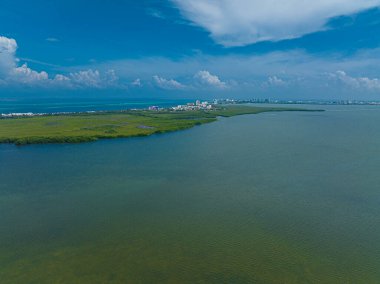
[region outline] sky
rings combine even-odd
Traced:
[[[124,0],[32,0],[2,0],[0,4],[0,98],[74,97],[171,98],[224,98],[329,99],[380,100],[380,0],[321,0],[317,1],[295,0],[144,0],[140,1]]]

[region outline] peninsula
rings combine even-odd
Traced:
[[[95,141],[99,139],[144,136],[161,133],[186,129],[199,125],[216,121],[218,117],[229,117],[239,115],[252,114],[256,114],[264,112],[283,111],[315,111],[306,109],[271,107],[255,107],[244,105],[225,106],[223,105],[194,107],[192,105],[182,108],[179,107],[167,109],[152,108],[144,110],[111,111],[79,113],[39,114],[29,114],[25,116],[14,116],[0,119],[0,143],[13,143],[17,145],[52,143],[75,143]]]

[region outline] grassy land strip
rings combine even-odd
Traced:
[[[111,112],[87,113],[64,115],[52,115],[14,118],[0,119],[0,143],[13,143],[17,145],[51,143],[76,143],[94,141],[99,139],[144,136],[161,133],[186,129],[190,128],[194,126],[215,121],[219,116],[226,117],[248,114],[255,114],[272,111],[309,111],[304,109],[263,107],[235,106],[228,106],[206,111],[201,110],[197,111],[181,111],[175,112],[167,110],[158,112],[143,110]]]

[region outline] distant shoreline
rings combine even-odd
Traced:
[[[356,100],[299,100],[267,99],[244,99],[246,100],[240,99],[221,99],[215,100],[219,103],[224,104],[265,104],[294,105],[323,105],[321,106],[328,105],[357,105],[361,106],[366,105],[376,106],[380,106],[380,101]]]
[[[146,110],[106,111],[67,113],[43,114],[10,117],[0,119],[0,143],[11,143],[17,145],[59,143],[78,143],[95,141],[99,139],[125,138],[129,137],[148,136],[154,134],[177,131],[191,128],[195,126],[216,121],[218,117],[229,117],[248,114],[256,114],[265,112],[294,111],[324,111],[322,110],[316,110],[292,108],[274,107],[257,107],[242,105],[235,105],[219,106],[220,105],[209,108],[196,108],[189,105],[189,110],[182,110],[178,105],[177,110],[169,109]]]
[[[52,104],[52,108],[49,107],[32,104],[31,108],[27,108],[27,103],[21,103],[22,107],[16,104],[13,106],[3,106],[0,110],[0,119],[4,118],[22,116],[31,116],[54,115],[68,114],[87,113],[98,113],[102,112],[139,110],[148,109],[148,105],[155,105],[160,106],[160,108],[170,109],[178,104],[183,104],[185,105],[192,101],[189,99],[183,99],[179,100],[165,102],[164,100],[160,101],[141,102],[133,101],[127,104],[125,100],[116,103],[117,107],[115,107],[115,103],[110,103],[114,100],[105,101],[103,105],[96,101],[87,103],[84,105],[78,104],[65,104],[64,102],[62,108],[55,106],[55,103]],[[265,107],[270,106],[277,105],[286,107],[290,105],[302,105],[302,107],[307,105],[314,106],[380,106],[380,101],[354,100],[300,100],[268,99],[213,99],[208,101],[214,105],[235,105],[254,104]]]

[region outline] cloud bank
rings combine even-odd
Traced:
[[[362,77],[354,77],[350,76],[344,71],[339,70],[331,74],[330,75],[331,79],[337,80],[338,81],[342,83],[348,87],[360,90],[366,89],[370,91],[380,91],[380,79],[376,78]]]
[[[100,89],[109,91],[114,89],[163,94],[169,90],[176,94],[187,96],[203,96],[224,97],[228,95],[245,98],[250,97],[263,96],[297,98],[363,98],[380,99],[380,49],[374,49],[362,50],[348,56],[310,54],[302,50],[295,50],[252,55],[233,55],[213,56],[198,54],[191,57],[184,57],[176,60],[163,57],[155,57],[109,61],[82,66],[75,66],[61,69],[58,74],[53,75],[46,71],[34,70],[16,57],[17,43],[14,39],[0,37],[0,87],[22,88],[74,90]],[[54,70],[59,70],[59,66],[54,66]]]
[[[347,56],[335,54],[327,55],[310,54],[302,50],[296,50],[250,55],[235,55],[213,56],[199,54],[192,57],[186,57],[174,60],[163,57],[151,57],[137,60],[133,59],[111,61],[94,66],[100,70],[111,68],[115,70],[120,77],[131,81],[135,78],[140,78],[142,82],[146,82],[143,88],[149,88],[149,82],[153,81],[153,86],[194,94],[203,94],[224,97],[230,94],[240,97],[248,97],[265,96],[295,98],[361,98],[380,99],[380,89],[368,86],[376,85],[380,72],[380,49],[367,49]],[[345,74],[353,80],[361,81],[360,84],[346,83],[350,80],[337,70],[344,70]],[[176,86],[186,86],[183,88],[175,88]]]
[[[16,40],[2,36],[0,36],[0,84],[3,85],[20,86],[25,85],[29,86],[67,88],[99,88],[118,87],[122,86],[118,82],[119,79],[114,70],[107,70],[103,72],[96,70],[88,69],[70,73],[65,75],[61,74],[56,74],[52,79],[46,71],[37,71],[28,67],[27,63],[19,64],[20,60],[16,57],[16,53],[18,46]]]
[[[241,46],[262,41],[276,41],[300,37],[304,35],[325,29],[329,20],[334,17],[348,15],[372,8],[380,6],[380,0],[320,0],[316,1],[294,0],[289,0],[285,1],[281,0],[236,0],[232,1],[228,0],[172,0],[175,6],[179,9],[183,16],[196,25],[201,27],[207,30],[215,41],[225,46]]]

